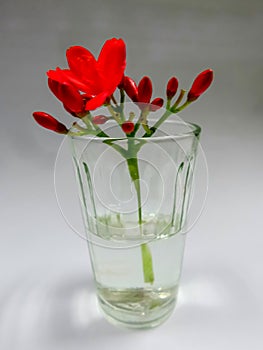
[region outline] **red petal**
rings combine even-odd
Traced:
[[[195,100],[208,89],[211,84],[213,80],[213,70],[211,69],[207,69],[199,74],[195,79],[189,92],[188,93],[187,100],[189,101],[193,101]]]
[[[98,95],[91,99],[86,103],[85,110],[93,110],[103,105],[105,101],[108,96],[108,93],[104,92],[103,92],[99,94]]]
[[[35,112],[34,111],[33,116],[37,123],[41,125],[43,127],[56,132],[65,134],[66,132],[67,134],[68,130],[65,125],[64,125],[57,120],[49,114],[44,112]]]
[[[64,109],[74,117],[77,118],[81,118],[81,116],[80,116],[71,110],[64,104],[63,105]]]
[[[98,60],[98,71],[102,81],[104,91],[108,90],[110,95],[114,92],[116,88],[121,81],[123,77],[124,71],[126,67],[126,49],[124,41],[121,39],[112,38],[114,39],[107,40],[104,44],[101,50]]]
[[[142,78],[138,86],[138,98],[139,102],[148,103],[149,103],[152,95],[152,85],[151,81],[149,77],[146,76]]]
[[[68,48],[66,52],[66,55],[69,67],[72,71],[77,73],[83,68],[85,68],[85,65],[90,64],[88,63],[94,64],[96,61],[93,55],[90,51],[85,48],[81,46],[73,46],[69,48]],[[79,64],[81,65],[84,64],[80,68]]]
[[[99,75],[97,71],[97,63],[94,57],[90,51],[83,47],[79,46],[73,46],[68,49],[66,53],[68,63],[70,70],[76,77],[87,85],[91,87],[93,94],[98,94],[101,90],[101,83]]]
[[[51,70],[47,72],[47,76],[54,81],[56,81],[62,84],[62,83],[67,82],[73,85],[79,90],[87,93],[88,94],[94,94],[92,91],[94,90],[92,84],[90,83],[85,83],[75,76],[70,70],[66,69],[64,69],[56,68],[56,70]]]
[[[47,73],[48,78],[52,79],[51,80],[59,83],[62,84],[65,82],[68,82],[68,78],[67,73],[63,72],[65,71],[60,69],[61,68],[56,68],[56,70],[49,70]],[[55,91],[56,89],[51,82],[51,86],[49,86],[52,92],[56,95]]]
[[[67,82],[60,83],[50,78],[48,80],[48,84],[50,89],[59,100],[65,105],[65,109],[70,111],[70,113],[81,113],[83,110],[84,106],[83,97],[75,87]]]
[[[84,106],[83,98],[82,97],[78,90],[73,86],[69,84],[65,83],[63,84],[62,84],[60,88],[61,100],[67,107],[67,108],[73,112],[78,113],[79,113],[83,112]]]
[[[52,93],[60,100],[61,100],[60,91],[60,89],[61,83],[57,81],[50,78],[48,78],[48,85]]]

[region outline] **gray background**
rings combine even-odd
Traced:
[[[165,346],[182,350],[191,349],[249,349],[258,350],[263,348],[262,331],[263,312],[262,297],[263,290],[262,273],[262,175],[263,119],[261,107],[262,99],[263,48],[262,43],[263,1],[196,0],[93,1],[17,1],[1,1],[0,9],[1,43],[1,128],[1,182],[0,307],[0,348],[4,350],[106,349],[116,347],[124,349],[158,349]],[[163,94],[164,84],[171,75],[177,75],[186,89],[196,74],[207,67],[215,69],[215,83],[205,97],[182,114],[182,118],[198,122],[203,127],[202,144],[208,160],[210,188],[205,210],[197,224],[188,235],[178,307],[171,318],[161,327],[148,332],[132,332],[116,329],[107,323],[97,311],[86,243],[71,232],[61,215],[54,196],[53,177],[54,162],[61,138],[38,127],[30,117],[33,110],[46,110],[58,116],[62,115],[62,109],[47,89],[45,73],[48,69],[65,65],[64,51],[68,46],[80,44],[97,53],[103,41],[114,36],[124,38],[127,43],[128,73],[138,80],[143,75],[150,75],[154,80],[156,93]]]

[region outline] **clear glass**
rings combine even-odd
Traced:
[[[80,200],[99,303],[107,319],[112,323],[132,328],[148,328],[157,326],[167,319],[175,307],[178,291],[186,235],[181,232],[186,222],[198,143],[201,130],[199,126],[177,120],[167,120],[151,138],[127,138],[120,134],[118,125],[107,123],[107,131],[110,131],[111,139],[90,136],[78,137],[70,137],[73,158],[79,190]],[[121,148],[128,152],[122,152]]]

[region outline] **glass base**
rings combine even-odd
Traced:
[[[117,326],[128,328],[144,329],[156,327],[168,319],[174,309],[176,303],[178,286],[164,289],[145,289],[141,288],[129,289],[114,289],[98,287],[98,298],[100,306],[107,320],[111,323]]]

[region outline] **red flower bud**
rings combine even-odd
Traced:
[[[144,103],[149,103],[152,95],[152,83],[149,77],[146,76],[142,78],[138,86],[138,101]]]
[[[153,112],[158,110],[159,109],[163,106],[164,100],[161,98],[156,98],[153,100],[152,101],[150,105],[150,111],[154,111]]]
[[[33,116],[37,123],[41,125],[43,127],[56,132],[58,133],[65,134],[69,131],[68,130],[65,125],[64,125],[57,120],[53,117],[47,113],[43,112],[35,112],[34,111]]]
[[[207,69],[199,74],[195,79],[189,92],[188,93],[187,100],[191,102],[194,101],[202,94],[208,89],[211,84],[213,80],[213,70],[211,69]]]
[[[178,87],[178,79],[175,77],[173,77],[168,81],[166,91],[167,99],[171,100],[176,94]]]
[[[134,123],[130,121],[125,121],[122,125],[122,127],[121,125],[123,131],[127,134],[129,134],[134,131]]]
[[[132,101],[137,102],[138,100],[138,89],[136,85],[136,84],[133,79],[127,76],[125,76],[123,80],[123,86],[124,90],[128,96],[129,96]]]
[[[109,118],[103,115],[99,115],[94,117],[93,116],[92,122],[97,125],[103,124],[107,122],[108,119]]]

